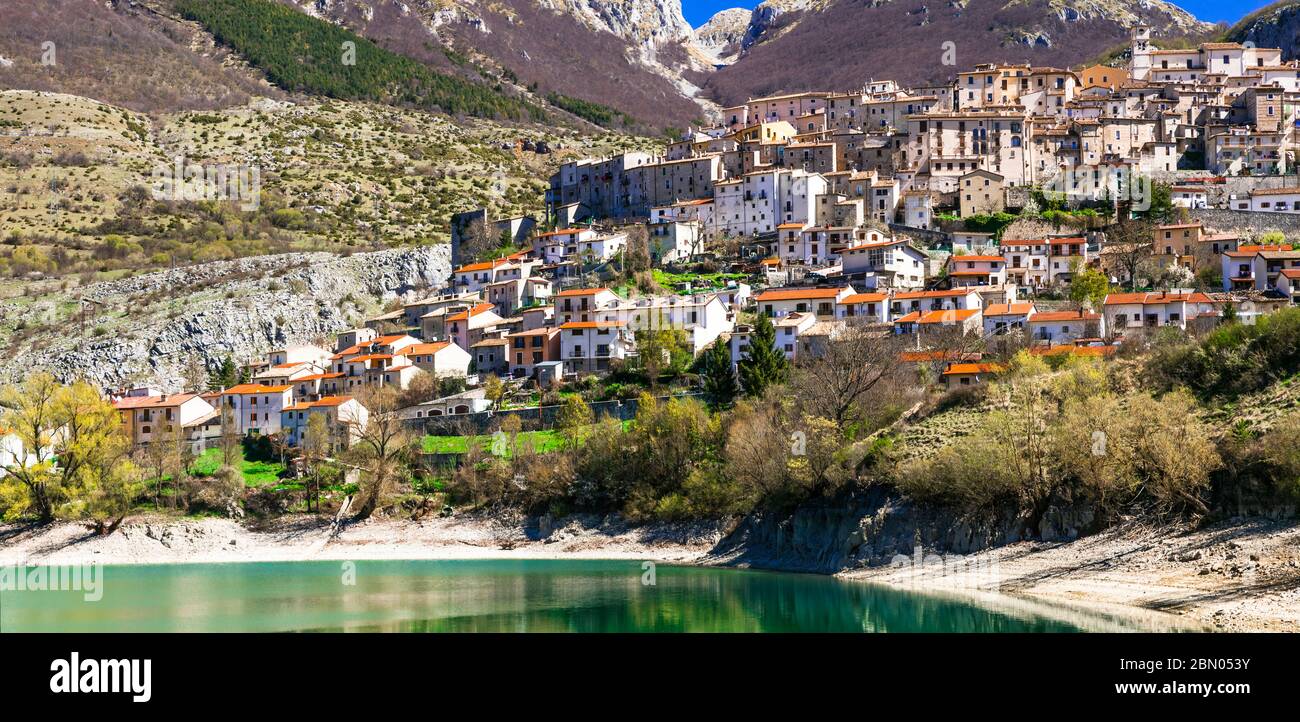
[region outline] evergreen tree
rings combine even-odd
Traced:
[[[231,357],[228,354],[223,360],[217,372],[210,377],[210,390],[222,390],[234,386],[238,381],[238,372],[234,363]]]
[[[749,347],[746,357],[738,362],[739,378],[746,394],[753,397],[761,396],[769,386],[785,382],[789,368],[789,363],[784,354],[777,346],[775,330],[771,320],[765,315],[760,314],[750,334]]]
[[[732,365],[729,346],[719,338],[703,355],[701,372],[705,396],[715,408],[726,408],[731,406],[740,392],[735,370]]]

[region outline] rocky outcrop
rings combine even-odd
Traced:
[[[1271,5],[1248,16],[1230,30],[1227,39],[1237,42],[1249,42],[1258,47],[1281,48],[1284,60],[1291,60],[1300,57],[1300,3],[1295,0],[1286,0]]]
[[[694,31],[695,44],[718,63],[731,63],[738,57],[749,29],[752,11],[741,8],[731,8],[719,12]]]
[[[183,370],[196,360],[213,370],[228,356],[237,361],[248,361],[276,348],[295,343],[326,342],[379,302],[443,284],[450,275],[449,246],[436,245],[342,256],[326,253],[297,253],[209,263],[163,271],[82,287],[77,296],[96,302],[96,312],[86,319],[87,336],[81,336],[75,319],[26,339],[0,362],[0,381],[17,381],[35,367],[49,371],[62,380],[81,378],[106,388],[128,383],[151,383],[179,391]]]
[[[704,91],[725,107],[769,93],[825,89],[858,89],[866,79],[893,79],[905,84],[951,81],[955,70],[989,62],[1010,62],[1063,67],[1087,62],[1113,48],[1127,43],[1131,28],[1142,22],[1152,27],[1157,46],[1160,38],[1174,36],[1212,37],[1215,28],[1173,4],[1159,0],[1001,0],[997,2],[966,2],[962,0],[767,0],[754,9],[739,58],[710,75]],[[865,52],[809,52],[809,48],[865,48]],[[954,49],[956,67],[944,63],[943,47]]]
[[[785,512],[765,511],[750,515],[711,552],[712,563],[826,573],[861,567],[887,565],[898,555],[911,557],[918,546],[928,553],[965,555],[1022,540],[1069,541],[1096,530],[1092,509],[1056,499],[1038,518],[1008,510],[984,510],[968,515],[946,509],[916,504],[891,491],[877,487],[803,504],[794,510]]]

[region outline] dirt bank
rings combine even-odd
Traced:
[[[421,521],[373,520],[347,525],[333,538],[328,519],[285,518],[262,528],[250,528],[225,518],[183,519],[160,517],[141,517],[128,520],[117,533],[103,538],[88,533],[82,524],[61,523],[35,528],[0,525],[0,565],[18,562],[134,564],[366,559],[589,558],[632,558],[685,563],[697,560],[717,543],[721,534],[710,525],[662,525],[635,527],[608,519],[575,519],[556,529],[538,529],[536,523],[523,526],[474,517],[435,518]]]
[[[936,571],[935,562],[919,567],[912,563],[845,571],[839,576],[931,591],[1002,592],[1039,600],[1083,605],[1137,608],[1179,615],[1192,625],[1227,631],[1300,631],[1300,523],[1239,519],[1198,530],[1133,523],[1068,543],[1021,542],[949,560],[948,571]]]

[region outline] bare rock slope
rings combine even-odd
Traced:
[[[313,342],[328,343],[331,335],[355,324],[380,301],[439,285],[449,276],[449,246],[434,245],[340,256],[328,253],[296,253],[208,263],[149,273],[120,280],[97,283],[81,288],[77,296],[89,300],[86,324],[62,324],[19,339],[0,362],[0,383],[19,380],[34,368],[46,370],[63,380],[82,378],[102,387],[131,383],[153,383],[172,390],[179,389],[185,368],[197,360],[213,370],[227,357],[244,362],[284,345]],[[36,324],[42,312],[13,300],[0,303],[0,314],[28,314]]]

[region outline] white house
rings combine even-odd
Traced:
[[[1069,343],[1079,339],[1099,339],[1105,337],[1105,323],[1102,314],[1080,310],[1068,311],[1037,312],[1028,317],[1028,326],[1030,338],[1035,341],[1043,341],[1055,344]]]
[[[809,313],[792,313],[773,321],[776,347],[782,351],[788,360],[793,361],[797,358],[800,338],[818,324],[816,315]],[[749,324],[737,325],[728,340],[733,366],[748,356],[753,329]]]
[[[364,433],[370,413],[360,402],[351,397],[332,396],[313,401],[300,401],[283,409],[280,424],[286,442],[293,447],[301,446],[308,430],[311,418],[318,416],[324,418],[329,444],[332,449],[348,449]]]
[[[1114,334],[1122,334],[1125,330],[1169,326],[1185,328],[1189,320],[1204,316],[1220,316],[1218,305],[1204,293],[1187,291],[1183,292],[1159,292],[1115,293],[1107,295],[1103,305],[1105,320],[1105,328]]]
[[[281,413],[285,407],[293,405],[293,389],[292,385],[274,386],[265,386],[258,384],[240,384],[225,390],[221,394],[221,404],[232,412],[238,433],[245,434],[266,435],[280,432]]]
[[[856,293],[851,286],[829,288],[817,287],[769,289],[758,294],[755,298],[759,312],[774,318],[779,318],[792,313],[811,313],[826,321],[836,318],[836,305],[846,297]]]
[[[984,331],[985,336],[1005,334],[1026,327],[1028,319],[1036,310],[1032,302],[1004,304],[990,304],[983,309]]]
[[[947,263],[947,274],[953,287],[1001,285],[1007,282],[1005,257],[994,255],[983,255],[967,254],[950,256]]]
[[[608,370],[610,361],[625,359],[633,351],[633,339],[625,323],[616,321],[603,322],[595,321],[571,321],[561,325],[561,358],[565,373],[572,374],[583,372],[603,372]]]
[[[905,239],[899,239],[857,245],[845,249],[840,253],[842,272],[845,277],[864,280],[866,288],[918,288],[924,286],[928,256]]]

